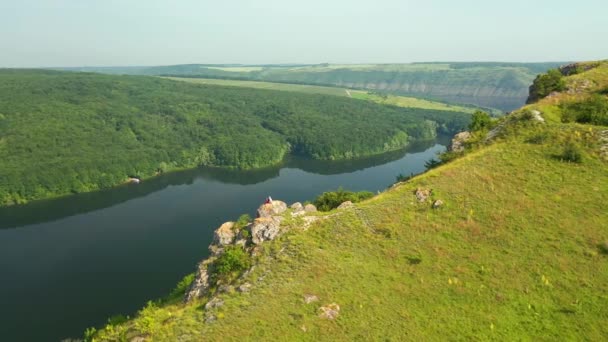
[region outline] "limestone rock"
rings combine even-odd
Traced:
[[[208,310],[220,307],[224,305],[224,301],[216,297],[215,297],[205,304],[205,310]]]
[[[252,286],[250,283],[246,283],[238,287],[239,292],[246,293],[250,291]]]
[[[433,203],[432,207],[433,209],[437,209],[443,206],[444,204],[445,203],[441,200],[437,200]]]
[[[217,319],[216,316],[212,315],[208,316],[205,320],[205,323],[208,324],[214,323]]]
[[[417,188],[416,192],[415,190],[415,195],[418,201],[421,202],[425,202],[430,196],[433,190],[421,188]]]
[[[254,244],[258,245],[265,241],[274,240],[280,232],[280,224],[282,217],[274,216],[276,217],[262,217],[255,219],[251,227],[251,233],[252,241]]]
[[[228,285],[220,285],[218,288],[218,292],[223,293],[230,293],[234,292],[234,286]]]
[[[467,131],[466,131],[456,134],[452,140],[449,150],[455,152],[460,152],[464,151],[465,147],[465,143],[471,138],[471,133]]]
[[[292,216],[297,216],[305,214],[304,206],[299,202],[295,202],[297,203],[293,203],[290,207],[292,210]]]
[[[211,272],[210,267],[217,258],[212,257],[205,260],[199,264],[195,278],[185,295],[184,300],[186,303],[203,296],[208,293],[210,285],[209,280],[209,276]]]
[[[287,207],[286,203],[278,200],[274,200],[270,203],[264,204],[258,208],[257,213],[257,218],[265,218],[274,216],[279,215],[286,211]]]
[[[327,305],[320,308],[321,314],[320,312],[319,317],[331,320],[333,320],[337,318],[339,314],[340,310],[340,306],[335,303],[334,303]]]
[[[214,235],[213,243],[220,246],[224,246],[232,244],[235,238],[235,233],[233,230],[235,222],[226,222],[219,227],[219,228],[215,230]]]
[[[544,123],[545,121],[543,117],[541,116],[541,112],[537,110],[533,110],[529,113],[531,113],[532,119],[533,120],[535,121]]]
[[[354,204],[350,201],[346,201],[342,203],[336,208],[340,210],[343,209],[348,209],[354,207]]]
[[[317,296],[315,295],[310,294],[306,294],[304,297],[304,300],[306,304],[311,304],[309,303],[317,302],[319,300]]]
[[[308,213],[312,213],[317,211],[317,209],[314,205],[310,204],[307,204],[304,208],[305,212]]]

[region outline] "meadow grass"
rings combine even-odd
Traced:
[[[472,107],[453,105],[419,98],[393,95],[388,95],[384,96],[366,91],[348,89],[344,88],[295,84],[266,82],[235,80],[192,78],[166,77],[173,80],[182,81],[200,84],[207,84],[229,86],[286,91],[347,97],[375,102],[381,104],[392,105],[400,107],[415,108],[473,113],[476,109]]]
[[[158,307],[148,306],[135,321],[111,328],[129,338],[142,333],[153,340],[231,340],[386,340],[390,341],[462,339],[487,340],[574,340],[578,339],[599,340],[608,335],[608,257],[597,247],[608,238],[608,217],[604,208],[608,189],[608,169],[606,163],[597,157],[596,128],[578,125],[549,125],[518,128],[517,133],[401,184],[349,210],[331,212],[304,232],[294,220],[290,232],[265,246],[254,273],[248,279],[254,286],[250,293],[223,294],[224,306],[214,311],[217,322],[205,324],[204,299],[189,306],[177,303]],[[580,164],[557,160],[563,141],[574,138],[584,151],[586,159]],[[432,210],[430,202],[418,203],[413,192],[419,187],[433,189],[432,197],[446,202],[442,208]],[[319,306],[337,302],[342,308],[335,322],[319,318]],[[320,302],[305,304],[304,294],[315,294]],[[545,135],[544,140],[530,142],[539,132]]]

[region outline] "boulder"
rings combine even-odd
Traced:
[[[342,203],[336,208],[340,210],[344,209],[348,209],[354,207],[354,204],[350,201],[346,201]]]
[[[299,202],[295,202],[297,203],[293,203],[290,207],[292,209],[292,213],[296,215],[303,213],[304,213],[304,206]]]
[[[285,202],[274,200],[270,203],[264,204],[258,208],[257,213],[257,217],[260,218],[270,217],[281,214],[287,210],[287,206]]]
[[[445,203],[441,200],[437,200],[433,203],[432,207],[433,209],[437,209],[443,206],[444,204]]]
[[[317,209],[314,205],[310,204],[307,204],[304,208],[305,212],[308,213],[312,213],[317,211]]]
[[[250,291],[252,286],[250,283],[246,283],[238,287],[238,291],[244,293],[246,293]]]
[[[322,306],[319,310],[321,311],[319,315],[319,317],[331,320],[333,320],[337,318],[339,314],[340,310],[340,306],[335,303],[330,304],[325,306]]]
[[[235,224],[234,222],[226,222],[219,227],[219,228],[215,230],[214,235],[213,243],[220,246],[224,246],[232,244],[234,240],[236,235],[233,229]]]
[[[319,300],[317,296],[315,295],[310,294],[306,294],[304,297],[304,300],[306,304],[311,304],[309,303],[317,302]]]
[[[276,238],[280,231],[280,222],[282,221],[282,217],[276,216],[274,217],[264,217],[256,218],[251,226],[251,232],[252,242],[257,245],[261,244],[262,242],[272,240]]]
[[[215,297],[205,304],[205,310],[209,310],[211,309],[218,308],[224,305],[224,301],[216,297]]]
[[[417,188],[416,192],[415,190],[415,195],[418,201],[420,202],[424,202],[430,197],[432,190],[428,189],[421,188]]]
[[[471,138],[471,133],[467,131],[465,131],[457,134],[453,137],[449,150],[455,152],[460,152],[464,151],[465,147],[465,143]]]

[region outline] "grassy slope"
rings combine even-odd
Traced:
[[[608,335],[608,255],[597,246],[608,239],[608,216],[604,207],[608,194],[608,163],[598,157],[598,131],[607,127],[550,122],[546,124],[519,124],[501,139],[360,204],[353,210],[331,212],[303,233],[295,221],[290,232],[265,247],[254,273],[247,278],[254,286],[250,293],[223,294],[224,306],[210,312],[219,319],[213,324],[205,324],[204,300],[187,306],[177,303],[144,309],[137,319],[105,330],[99,337],[144,335],[153,340],[236,340],[441,340],[449,339],[500,340],[601,340]],[[584,150],[585,158],[582,164],[567,163],[557,159],[564,141],[575,138]],[[417,187],[433,188],[433,198],[447,203],[437,211],[417,202],[413,193]],[[319,306],[337,302],[341,308],[340,315],[334,322],[318,318]],[[304,304],[303,296],[310,293],[321,298],[318,303]],[[547,139],[539,145],[525,142],[541,133]],[[599,82],[593,73],[586,75]]]
[[[350,90],[343,88],[296,84],[266,82],[199,78],[188,78],[168,77],[169,79],[194,83],[241,87],[263,89],[298,92],[314,94],[319,94],[349,97],[370,101],[383,104],[393,105],[401,107],[451,111],[472,113],[478,108],[446,104],[441,102],[433,101],[411,97],[390,95],[384,98],[379,95],[358,90]]]

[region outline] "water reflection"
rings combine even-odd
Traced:
[[[334,161],[316,160],[295,156],[289,156],[282,164],[277,166],[253,170],[234,170],[218,168],[201,168],[171,173],[147,180],[138,185],[124,185],[112,189],[88,193],[77,194],[67,197],[57,199],[37,201],[24,205],[0,208],[0,229],[12,228],[55,220],[112,206],[162,190],[170,186],[193,184],[197,178],[229,184],[248,185],[257,184],[278,177],[282,169],[287,168],[299,169],[310,173],[324,175],[334,175],[355,172],[401,159],[407,154],[419,153],[424,151],[438,143],[446,145],[446,137],[441,137],[436,141],[417,142],[404,149],[370,157],[348,160]]]

